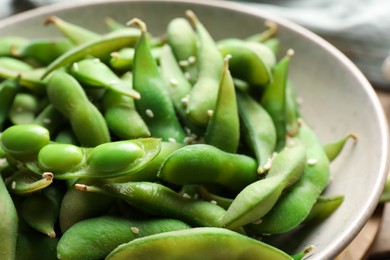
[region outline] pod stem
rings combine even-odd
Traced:
[[[186,10],[185,15],[186,13],[186,15],[191,21],[194,25],[198,24],[199,22],[199,20],[195,14],[192,10]]]
[[[146,23],[141,20],[142,19],[136,18],[134,18],[132,19],[125,24],[128,26],[135,25],[139,27],[142,32],[142,33],[146,33],[147,32],[147,28]]]
[[[58,22],[59,18],[55,16],[49,16],[44,22],[44,24],[45,26],[53,24],[56,24]]]

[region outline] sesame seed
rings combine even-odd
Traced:
[[[212,116],[214,112],[213,110],[207,110],[207,113],[209,117],[213,117]]]
[[[178,85],[178,81],[174,78],[170,79],[170,82],[169,82],[171,86],[177,86]]]
[[[317,159],[313,158],[312,158],[308,160],[307,163],[307,164],[311,166],[315,165],[318,161]]]
[[[210,203],[217,205],[217,201],[213,200],[211,200]]]
[[[185,72],[184,75],[184,77],[188,80],[192,78],[190,73],[189,72]]]
[[[131,227],[130,229],[132,233],[137,234],[139,234],[139,229],[136,227]]]
[[[16,182],[14,181],[12,181],[11,185],[11,189],[13,189],[13,191],[16,187]]]
[[[188,106],[189,100],[189,96],[188,95],[184,97],[181,99],[182,104],[186,106],[187,104]]]
[[[112,86],[113,85],[118,83],[118,80],[114,79],[109,82]]]
[[[113,52],[109,55],[114,58],[115,58],[119,57],[119,53],[117,52]]]
[[[76,63],[73,63],[72,68],[73,66],[74,71],[76,71],[76,73],[79,69],[78,63],[74,62]]]
[[[194,193],[193,199],[195,199],[195,200],[199,198],[199,194],[197,192],[195,195]]]
[[[49,118],[44,118],[43,121],[43,123],[47,125],[51,123],[53,121]]]
[[[259,219],[251,223],[256,225],[258,224],[261,224],[262,220],[263,219]]]
[[[177,143],[176,139],[171,137],[167,139],[169,140],[168,141],[172,143]]]
[[[183,67],[190,65],[188,64],[190,63],[186,60],[181,60],[180,62],[179,60],[179,65]]]
[[[146,108],[145,113],[148,117],[153,118],[154,116],[154,114],[152,110],[151,109],[147,109]]]
[[[94,58],[93,61],[95,63],[100,63],[100,59],[98,58]]]
[[[184,127],[185,132],[186,130],[187,135],[190,135],[191,133],[191,129],[187,127]]]
[[[188,59],[189,64],[194,64],[196,61],[196,57],[194,56],[190,56]]]
[[[191,199],[191,197],[188,193],[184,193],[183,196],[184,198]]]

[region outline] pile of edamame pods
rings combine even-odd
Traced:
[[[306,224],[320,221],[332,214],[343,201],[343,196],[328,197],[321,195],[329,180],[329,164],[338,156],[348,139],[356,137],[350,132],[331,143],[321,144],[316,134],[301,114],[297,96],[288,75],[288,68],[294,52],[280,53],[276,25],[268,21],[262,31],[245,39],[231,38],[216,40],[192,11],[188,10],[184,15],[173,19],[167,24],[165,34],[156,36],[148,32],[146,21],[135,18],[124,25],[112,19],[105,20],[110,32],[99,34],[55,16],[47,18],[45,24],[57,27],[62,36],[57,38],[26,39],[21,36],[5,36],[0,39],[0,205],[0,259],[300,259],[311,250],[310,244],[304,252],[285,252],[275,246],[262,241],[262,237],[276,236]]]

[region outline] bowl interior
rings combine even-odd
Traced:
[[[264,29],[264,19],[276,21],[279,25],[279,37],[281,41],[281,54],[285,53],[291,47],[295,52],[289,71],[291,79],[303,101],[302,106],[303,114],[309,124],[315,129],[321,141],[325,143],[336,139],[351,131],[358,135],[358,142],[349,142],[342,153],[332,164],[332,181],[325,193],[329,195],[345,195],[345,200],[341,207],[329,218],[319,225],[298,231],[292,240],[291,235],[278,237],[274,242],[287,251],[296,252],[309,245],[315,245],[315,249],[309,257],[320,259],[331,259],[343,250],[361,229],[374,210],[384,183],[388,165],[388,146],[387,125],[385,117],[377,97],[369,83],[349,60],[333,47],[319,37],[296,25],[274,16],[233,3],[222,1],[174,1],[96,1],[80,3],[76,6],[69,4],[56,5],[37,9],[0,21],[0,36],[9,35],[20,35],[33,38],[60,35],[54,27],[43,25],[43,21],[51,14],[98,32],[107,32],[103,21],[105,17],[111,17],[124,23],[135,17],[145,20],[151,34],[162,34],[171,19],[179,16],[184,17],[187,9],[193,10],[215,39],[227,37],[247,37]]]

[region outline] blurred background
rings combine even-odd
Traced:
[[[374,0],[253,0],[234,0],[238,2],[273,13],[293,21],[313,31],[327,40],[337,47],[359,67],[376,89],[386,90],[390,90],[390,59],[389,55],[390,47],[390,1]],[[93,0],[0,0],[0,19],[21,12],[37,7],[62,2],[68,2],[95,1]]]

